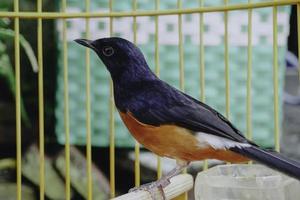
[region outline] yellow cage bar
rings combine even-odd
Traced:
[[[204,50],[204,15],[205,14],[201,13],[199,15],[199,25],[200,29],[199,34],[200,48],[199,52],[200,66],[200,100],[203,102],[205,102],[205,67]],[[204,3],[204,0],[199,0],[199,6],[202,7],[203,7]]]
[[[17,186],[17,200],[21,200],[22,199],[21,195],[22,187],[21,166],[21,158],[22,160],[21,151],[22,146],[21,143],[21,93],[20,72],[20,36],[19,32],[20,32],[19,18],[18,17],[14,19],[14,26],[15,36],[14,40],[15,60],[15,84],[16,89],[15,93],[16,93],[15,97],[16,105],[16,150],[17,168],[16,172]],[[14,11],[15,13],[19,12],[19,2],[18,0],[14,0]]]
[[[204,14],[202,11],[199,15],[199,29],[200,27],[199,34],[199,38],[200,46],[199,44],[200,50],[199,48],[200,70],[200,99],[204,104],[205,102],[205,58],[204,51],[205,53],[204,44]],[[203,170],[209,169],[208,168],[208,162],[209,161],[205,160],[203,166]],[[202,7],[204,6],[204,0],[199,0],[199,6]]]
[[[71,13],[49,12],[44,12],[40,13],[32,12],[12,12],[8,11],[0,12],[0,17],[19,18],[38,18],[40,17],[46,19],[69,18],[87,18],[110,17],[119,17],[150,16],[165,15],[188,14],[204,12],[220,12],[229,11],[240,10],[269,7],[275,6],[294,5],[300,2],[298,0],[279,0],[275,2],[269,1],[261,2],[257,2],[249,4],[245,3],[241,4],[236,4],[225,6],[215,6],[194,8],[174,9],[164,10],[154,11],[156,10],[150,11],[127,11],[106,13],[94,12],[77,12]]]
[[[248,39],[247,44],[248,46],[247,53],[247,94],[246,96],[247,100],[246,105],[247,109],[246,114],[247,112],[247,132],[246,134],[249,139],[252,139],[252,9],[249,9],[248,12]],[[248,3],[251,3],[251,0],[248,0]]]
[[[253,135],[252,132],[252,9],[249,9],[248,12],[248,30],[247,37],[248,35],[247,46],[248,44],[247,53],[247,78],[246,98],[246,112],[247,116],[246,123],[246,135],[248,139],[252,140]],[[251,3],[252,1],[253,0],[248,0],[248,3]],[[249,164],[253,163],[251,162],[253,161],[249,161]]]
[[[140,145],[136,140],[135,143],[135,187],[141,186],[140,185],[140,173]],[[137,20],[135,15],[133,18],[133,43],[136,44],[137,42]],[[132,10],[135,12],[137,9],[137,0],[132,0]]]
[[[178,49],[179,67],[179,86],[180,90],[184,91],[185,89],[185,82],[184,63],[184,54],[183,39],[182,20],[182,14],[178,14]],[[187,200],[187,193],[185,193],[180,196],[175,199],[177,200]],[[177,8],[178,10],[182,9],[182,0],[177,0]],[[184,170],[184,173],[186,173],[186,170]]]
[[[279,136],[279,102],[278,83],[278,40],[277,25],[278,27],[277,18],[277,13],[278,9],[275,5],[273,8],[273,76],[274,104],[274,129],[275,147],[276,151],[280,151]],[[274,0],[275,2],[277,1],[275,0]]]
[[[184,90],[184,58],[183,45],[183,41],[182,24],[182,14],[178,14],[178,38],[179,58],[179,87],[183,92]],[[177,10],[182,9],[182,2],[183,1],[179,0],[177,2]]]
[[[115,196],[115,120],[114,113],[115,109],[114,104],[113,87],[113,83],[111,79],[110,81],[110,125],[110,169],[110,194],[111,198],[114,198]],[[113,19],[111,16],[110,20],[109,31],[110,36],[112,37],[113,35]],[[109,3],[109,9],[111,13],[113,10],[113,0],[110,0]]]
[[[39,151],[40,171],[39,177],[40,187],[40,200],[44,200],[45,186],[45,169],[44,148],[44,101],[43,80],[43,57],[42,26],[42,18],[38,18],[38,25],[37,23],[38,29],[38,39],[37,37],[38,45],[38,64],[39,68],[38,71],[38,94],[39,104],[38,102],[39,108]],[[42,1],[38,0],[37,5],[38,3],[37,8],[38,13],[42,12]]]
[[[42,7],[42,0],[37,0],[37,12],[29,12],[19,11],[19,0],[14,0],[14,11],[0,11],[0,18],[4,17],[13,18],[15,35],[14,40],[15,74],[16,95],[15,99],[16,103],[16,150],[17,168],[16,172],[17,186],[17,199],[22,200],[21,155],[21,101],[20,58],[20,19],[33,19],[37,20],[37,50],[39,71],[38,76],[39,141],[39,159],[40,167],[39,171],[40,191],[39,199],[43,200],[45,193],[45,163],[44,146],[45,142],[44,137],[44,106],[43,61],[43,29],[42,25],[44,19],[62,19],[63,62],[64,82],[64,101],[65,145],[65,182],[66,200],[71,199],[70,157],[69,97],[68,72],[67,18],[84,18],[85,22],[86,38],[90,38],[90,18],[101,18],[105,17],[110,19],[110,23],[109,35],[113,37],[113,17],[132,17],[133,21],[133,42],[137,44],[137,17],[142,16],[155,16],[155,73],[160,76],[159,32],[159,17],[165,15],[178,15],[178,45],[180,89],[184,91],[184,48],[182,23],[182,18],[184,14],[191,14],[195,13],[199,14],[199,35],[200,43],[199,48],[200,92],[200,97],[201,101],[205,102],[205,59],[204,36],[204,13],[213,12],[224,12],[224,60],[225,74],[224,72],[226,93],[225,99],[226,105],[226,116],[230,119],[230,77],[229,56],[228,15],[230,11],[239,10],[247,10],[248,14],[248,27],[247,32],[248,36],[247,59],[246,102],[247,118],[246,124],[247,130],[247,137],[252,139],[252,31],[252,13],[253,9],[266,7],[272,7],[273,43],[273,81],[274,103],[274,131],[275,147],[278,152],[280,149],[280,140],[279,135],[280,129],[279,116],[278,55],[278,6],[293,5],[297,5],[298,33],[298,38],[300,38],[300,0],[279,0],[259,2],[254,2],[248,0],[248,3],[238,4],[229,4],[228,0],[224,0],[224,5],[207,7],[204,6],[204,0],[199,0],[199,7],[195,8],[182,8],[182,0],[177,0],[177,9],[160,10],[160,0],[155,0],[155,10],[145,11],[137,9],[137,0],[132,0],[132,11],[127,11],[117,12],[113,10],[113,0],[109,0],[109,12],[90,12],[90,0],[85,0],[85,12],[80,12],[70,13],[66,11],[67,4],[66,0],[62,0],[62,12],[43,12]],[[86,73],[86,151],[87,161],[86,165],[87,181],[87,199],[93,200],[93,191],[91,135],[91,106],[90,67],[90,52],[87,48],[85,61]],[[115,188],[115,124],[113,92],[113,86],[111,81],[110,85],[109,118],[109,125],[110,191],[111,198],[115,197],[116,193]],[[135,176],[134,181],[136,186],[140,186],[140,146],[136,141],[135,146]],[[161,177],[162,173],[161,166],[161,160],[157,156],[157,178]],[[300,57],[300,40],[298,40],[298,52]]]
[[[90,76],[90,51],[87,47],[86,52],[86,60],[85,64],[86,70],[86,157],[87,162],[86,166],[87,170],[87,198],[88,200],[92,200],[93,199],[92,180],[92,164],[91,135],[91,97]],[[86,30],[86,38],[90,38],[90,19],[87,18],[85,22],[86,24],[85,28]],[[86,12],[89,12],[90,8],[90,0],[86,0],[85,2],[86,8]]]
[[[225,88],[226,92],[225,97],[225,105],[226,111],[225,109],[225,114],[228,119],[230,119],[230,78],[229,59],[229,49],[228,44],[229,46],[228,31],[228,11],[224,11],[224,53],[225,71]],[[228,4],[228,0],[224,0],[224,5],[227,6]]]
[[[64,90],[64,114],[65,134],[65,164],[66,162],[65,171],[65,198],[66,200],[70,200],[71,198],[71,189],[70,168],[70,135],[69,114],[69,86],[68,81],[68,56],[67,35],[67,24],[66,19],[63,19],[63,27],[62,31],[63,37],[62,35],[63,45],[63,64]],[[62,12],[66,12],[66,9],[67,5],[66,0],[62,0]]]
[[[155,16],[155,73],[159,78],[160,73],[159,52],[159,16]],[[161,178],[162,174],[161,158],[158,155],[157,157],[157,179]],[[157,12],[160,8],[160,0],[156,0],[155,3],[155,9]]]

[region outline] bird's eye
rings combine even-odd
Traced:
[[[113,48],[109,46],[105,46],[102,50],[103,54],[108,57],[113,55],[114,53],[114,49]]]

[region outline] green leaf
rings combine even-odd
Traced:
[[[31,47],[28,41],[21,35],[20,36],[20,45],[23,47],[26,54],[29,59],[30,62],[32,67],[33,71],[36,72],[38,71],[38,67],[37,60],[32,48]],[[9,29],[0,28],[0,39],[7,40],[5,39],[12,38],[12,40],[15,36],[15,32],[13,30]]]
[[[13,8],[13,1],[11,0],[1,0],[0,3],[0,10],[3,11],[8,11],[12,6]]]
[[[6,81],[10,91],[15,95],[15,78],[14,73],[12,69],[11,63],[10,63],[8,55],[3,53],[4,52],[0,52],[0,76],[2,76],[4,77]],[[31,127],[31,125],[29,117],[27,112],[25,108],[24,102],[21,95],[21,116],[24,123],[26,127]]]
[[[1,18],[0,21],[0,27],[4,28],[8,26],[10,24],[11,20],[8,18]]]

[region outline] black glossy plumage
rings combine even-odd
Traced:
[[[134,44],[124,39],[115,37],[113,38],[105,38],[93,41],[82,39],[75,40],[76,42],[93,49],[101,59],[110,73],[114,84],[114,93],[115,103],[119,111],[124,113],[129,112],[139,121],[145,124],[156,126],[171,124],[186,128],[192,132],[202,132],[214,135],[234,141],[242,143],[249,143],[250,147],[233,147],[228,150],[230,150],[255,160],[283,172],[300,180],[300,166],[298,162],[286,158],[280,154],[261,149],[252,142],[247,140],[225,117],[207,105],[197,100],[169,85],[161,80],[150,70],[142,53]]]
[[[169,85],[157,79],[150,81],[130,82],[125,85],[115,87],[116,105],[119,110],[123,112],[131,112],[136,119],[143,123],[156,126],[170,124],[174,124],[185,128],[195,132],[204,132],[219,136],[240,142],[247,142],[244,136],[224,117],[219,113],[210,107],[181,92]]]
[[[245,156],[251,159],[261,163],[273,169],[277,170],[286,174],[289,176],[296,178],[300,180],[300,163],[297,161],[288,158],[280,153],[268,150],[265,150],[255,146],[250,146],[252,147],[243,148],[239,148],[235,147],[230,149],[230,150]]]
[[[188,95],[183,93],[159,79],[150,69],[141,51],[131,43],[126,40],[119,38],[105,38],[92,42],[96,49],[99,46],[109,46],[114,48],[115,54],[115,58],[104,56],[101,51],[95,51],[103,61],[110,72],[114,83],[114,94],[116,106],[121,112],[130,112],[138,120],[143,123],[158,126],[160,125],[173,124],[180,126],[195,132],[203,132],[226,138],[240,142],[248,142],[244,136],[224,117],[219,113],[207,105],[200,102]]]

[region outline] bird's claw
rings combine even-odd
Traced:
[[[167,178],[166,180],[162,179],[155,182],[148,183],[141,186],[130,189],[129,192],[136,192],[140,190],[143,190],[148,192],[153,200],[157,200],[155,193],[157,188],[160,192],[163,200],[166,200],[166,197],[163,188],[164,188],[171,183],[170,182]]]

